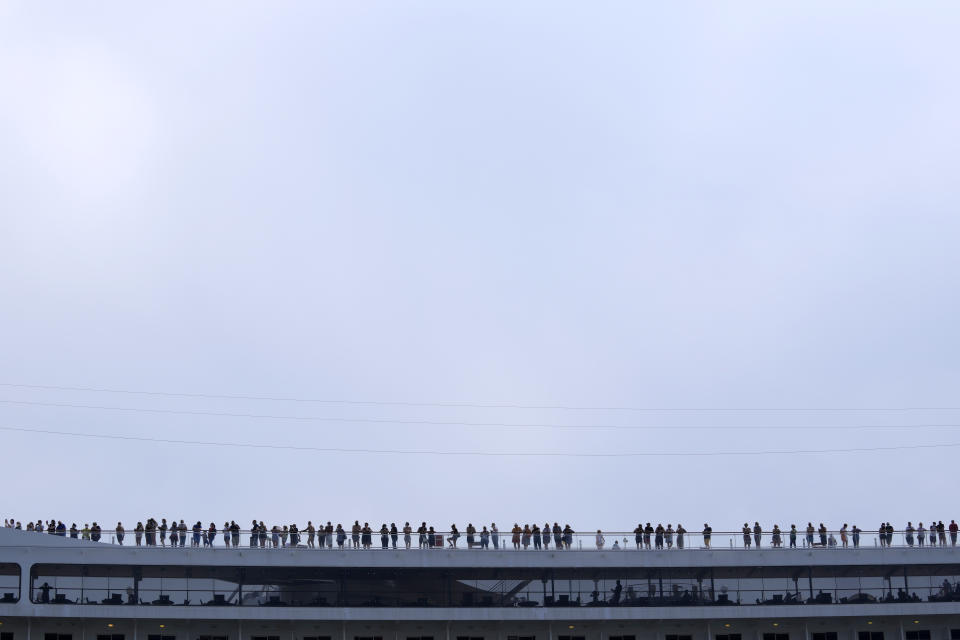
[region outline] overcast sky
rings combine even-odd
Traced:
[[[730,529],[746,521],[875,525],[958,516],[955,487],[960,425],[959,321],[960,5],[954,2],[632,2],[48,3],[0,2],[0,383],[398,404],[353,404],[140,395],[0,386],[3,517],[131,524],[150,516],[215,522],[428,521],[435,525],[561,521],[580,529],[632,529],[638,520]],[[300,450],[147,442],[13,431],[9,428],[211,442],[313,447]],[[321,448],[533,454],[645,454],[616,457],[457,455],[328,452]],[[729,456],[737,452],[877,448],[884,450]],[[447,403],[567,409],[440,406]]]

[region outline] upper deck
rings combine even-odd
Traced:
[[[902,547],[747,549],[598,550],[527,551],[476,549],[421,549],[320,550],[301,547],[284,549],[128,547],[6,529],[0,533],[0,615],[87,617],[169,616],[175,606],[178,617],[261,619],[485,619],[493,616],[522,619],[678,619],[722,615],[732,617],[863,615],[862,610],[904,614],[960,614],[960,550],[950,546],[919,549]]]

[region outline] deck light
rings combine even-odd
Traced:
[[[774,627],[778,627],[779,625],[779,623],[774,622],[773,625]]]
[[[164,624],[160,624],[159,626],[161,629],[166,627],[165,626]]]
[[[729,628],[731,626],[730,623],[726,623],[725,622],[724,627]]]
[[[914,620],[913,623],[915,624],[919,624],[919,620]]]
[[[868,626],[869,625],[871,625],[874,623],[871,621],[867,621]]]
[[[108,628],[113,628],[114,626],[114,624],[113,623],[109,623],[107,624]]]
[[[573,625],[569,625],[568,627],[569,629],[573,629],[576,627]]]

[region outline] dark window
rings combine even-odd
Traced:
[[[124,634],[97,634],[97,640],[124,640],[125,637]]]
[[[585,640],[585,636],[578,636],[562,635],[558,636],[558,640]],[[614,637],[610,637],[609,640],[614,640]]]
[[[383,640],[382,636],[365,637],[355,636],[354,640]]]
[[[526,636],[508,635],[506,640],[535,640],[535,636]]]
[[[0,632],[0,640],[14,640],[14,633],[12,632]]]
[[[669,634],[665,636],[665,640],[692,640],[692,635],[685,635]],[[634,640],[634,636],[623,636],[624,640],[628,639],[630,640]],[[612,636],[609,640],[613,640]]]
[[[664,640],[692,640],[690,635],[683,636],[673,635],[667,635]],[[635,640],[635,635],[624,635],[622,636],[609,636],[608,640]]]
[[[197,640],[228,640],[228,636],[206,635],[198,636]]]
[[[279,636],[251,636],[251,640],[280,640]]]
[[[302,640],[331,640],[331,636],[303,636]]]
[[[821,633],[811,633],[812,640],[838,640],[837,632],[823,632]]]
[[[789,640],[789,634],[785,633],[764,633],[761,640]]]
[[[175,635],[160,635],[150,634],[148,636],[148,640],[175,640]]]
[[[858,633],[858,640],[884,640],[884,632],[878,632],[862,631]]]
[[[482,637],[459,636],[458,637],[457,635],[456,640],[484,640],[484,638]]]
[[[406,640],[434,640],[433,636],[422,636],[412,637],[408,636]]]
[[[734,634],[718,634],[715,636],[716,640],[742,640],[741,634],[738,633]]]
[[[72,640],[72,634],[44,633],[44,640]]]
[[[931,634],[930,630],[916,630],[914,631],[906,631],[905,636],[906,640],[931,640]]]
[[[951,640],[960,640],[960,629],[952,629],[950,630]]]

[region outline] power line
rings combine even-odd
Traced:
[[[217,441],[206,441],[109,434],[96,434],[45,429],[5,426],[0,426],[0,430],[36,434],[168,444],[282,450],[329,453],[412,455],[499,457],[552,457],[575,458],[623,458],[646,457],[706,457],[848,453],[948,448],[960,447],[960,442],[952,443],[890,446],[818,449],[679,452],[617,452],[613,453],[557,452],[495,452],[471,451],[413,450],[329,447],[320,447],[297,445],[282,445]]]
[[[93,405],[0,399],[0,403],[16,405],[161,414],[260,419],[320,422],[364,423],[369,424],[443,426],[518,428],[534,428],[568,430],[586,429],[591,430],[714,430],[796,430],[891,429],[958,428],[960,424],[916,424],[874,425],[870,424],[848,425],[679,425],[628,425],[594,424],[581,425],[538,423],[470,422],[463,421],[379,418],[366,418],[261,414],[174,409]]]
[[[620,406],[588,406],[533,404],[458,402],[429,402],[331,399],[319,399],[273,396],[173,392],[74,386],[37,385],[13,383],[0,383],[1,387],[48,390],[90,392],[167,397],[309,403],[373,406],[397,406],[422,407],[503,409],[651,412],[861,412],[958,411],[960,407],[750,407],[642,407]]]

